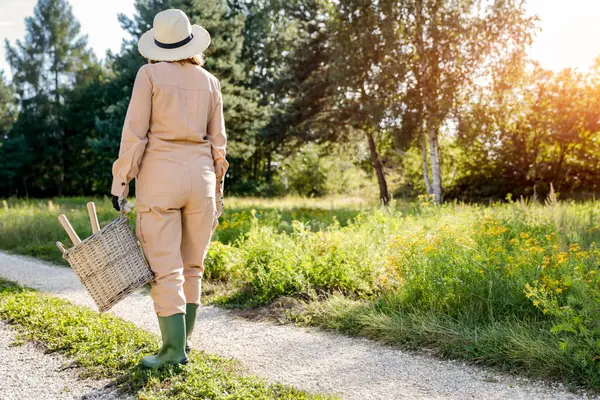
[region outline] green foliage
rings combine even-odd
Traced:
[[[0,71],[0,135],[4,136],[8,133],[15,120],[16,114],[16,105],[14,99],[14,87],[5,79],[4,71]],[[2,144],[1,140],[0,144]]]
[[[108,53],[103,66],[92,55],[67,0],[39,0],[32,17],[26,19],[26,39],[6,46],[6,57],[13,71],[12,83],[0,77],[0,196],[31,197],[101,195],[110,192],[111,167],[118,153],[122,125],[137,70],[146,62],[137,52],[137,38],[151,26],[156,13],[167,8],[179,8],[210,31],[213,41],[206,53],[206,68],[222,81],[229,144],[228,157],[230,164],[226,194],[272,197],[293,193],[308,196],[365,191],[375,169],[381,189],[386,184],[395,195],[413,197],[430,189],[424,185],[423,164],[439,168],[437,189],[448,188],[445,197],[467,200],[502,199],[508,194],[544,197],[553,183],[563,197],[591,197],[597,190],[598,86],[598,65],[583,73],[569,70],[554,74],[537,67],[527,70],[524,49],[535,32],[535,18],[525,15],[522,2],[505,0],[488,4],[466,1],[424,3],[419,1],[305,0],[282,1],[208,0],[137,0],[135,17],[118,16],[122,26],[129,35],[118,54]],[[313,142],[331,154],[329,159],[321,152],[300,157]],[[348,159],[337,152],[336,147],[352,149]],[[365,136],[374,138],[373,146],[366,147]],[[429,135],[429,145],[422,142]]]
[[[203,275],[203,279],[214,282],[228,282],[232,280],[234,275],[236,272],[232,267],[239,256],[239,252],[237,248],[232,246],[228,246],[218,241],[212,241],[205,260],[205,270]]]
[[[502,76],[497,79],[497,84],[502,90],[492,92],[481,87],[477,95],[482,97],[480,103],[466,106],[461,121],[458,147],[469,146],[459,159],[460,178],[449,195],[460,198],[490,198],[503,199],[510,191],[513,195],[543,198],[549,193],[551,183],[561,194],[562,198],[581,196],[588,197],[597,191],[598,146],[596,136],[599,130],[600,108],[597,95],[600,85],[600,72],[596,66],[585,73],[567,69],[556,74],[537,67],[530,72],[515,76]]]
[[[88,308],[74,305],[67,301],[22,288],[0,278],[0,317],[15,325],[24,338],[41,342],[51,351],[61,351],[72,357],[83,370],[82,376],[116,378],[120,391],[136,394],[141,398],[170,399],[209,398],[214,399],[249,398],[272,399],[320,399],[329,397],[308,394],[279,384],[268,384],[259,378],[241,375],[239,366],[235,362],[202,352],[193,351],[190,356],[190,363],[185,366],[169,366],[156,370],[148,370],[138,365],[142,356],[157,351],[159,346],[159,338],[109,313],[100,314]]]
[[[281,168],[282,177],[293,191],[300,195],[306,195],[312,197],[326,195],[325,187],[326,181],[326,171],[320,155],[317,151],[316,146],[305,146],[288,159]]]
[[[55,198],[47,200],[31,200],[7,199],[0,202],[0,249],[36,257],[67,266],[55,244],[58,239],[68,246],[70,240],[58,222],[58,216],[62,213],[66,214],[74,228],[82,239],[92,234],[86,207],[87,202],[94,201],[96,205],[99,221],[102,227],[117,218],[118,214],[114,211],[110,199],[106,197],[93,199],[81,197],[79,198]],[[267,201],[258,199],[250,206],[242,199],[229,196],[224,213],[213,236],[213,243],[218,246],[217,241],[228,244],[233,243],[252,228],[252,207],[256,207],[261,224],[272,226],[279,232],[292,232],[292,220],[298,220],[311,226],[312,231],[324,229],[336,219],[343,227],[358,213],[357,206],[339,207],[334,214],[313,204],[302,205],[297,199],[291,199],[289,205],[285,204],[286,199],[280,199],[281,204],[277,205]],[[334,198],[323,198],[325,208],[333,206]],[[130,214],[132,226],[135,220],[135,214]]]
[[[418,207],[410,209],[370,210],[359,213],[346,227],[340,227],[334,221],[328,228],[315,232],[296,220],[290,232],[276,233],[273,228],[254,221],[250,230],[235,245],[234,256],[218,269],[229,272],[234,291],[218,299],[219,303],[245,307],[267,304],[280,297],[292,296],[306,301],[307,305],[291,311],[290,317],[299,322],[321,325],[411,348],[428,348],[445,357],[464,358],[537,377],[558,379],[578,385],[600,388],[598,377],[600,352],[598,271],[600,232],[596,227],[600,209],[597,203],[560,203],[555,199],[542,206],[521,201],[484,207],[452,204],[437,208],[424,198]]]
[[[12,82],[19,104],[19,115],[11,129],[0,136],[0,142],[4,151],[1,159],[0,178],[3,183],[0,187],[2,195],[39,196],[57,194],[80,194],[89,186],[85,172],[89,164],[87,140],[94,136],[94,120],[99,100],[91,91],[97,88],[103,71],[88,48],[86,37],[81,35],[79,23],[73,17],[71,7],[66,0],[40,0],[34,11],[34,16],[26,18],[26,36],[24,41],[17,41],[14,48],[6,41],[7,60],[13,72]]]
[[[382,259],[378,253],[381,243],[372,239],[373,230],[389,230],[384,225],[385,220],[380,213],[374,213],[378,215],[367,230],[361,224],[351,223],[344,227],[334,218],[332,222],[326,229],[313,232],[309,225],[296,220],[292,221],[290,232],[277,233],[273,227],[259,223],[259,219],[253,214],[252,227],[243,238],[238,239],[235,256],[229,259],[230,265],[218,267],[218,269],[231,271],[232,281],[240,287],[228,302],[238,304],[244,303],[253,306],[266,304],[281,296],[295,296],[307,299],[336,292],[355,297],[368,297],[379,291]],[[360,212],[355,218],[358,222],[363,218]]]
[[[15,100],[14,89],[7,81],[4,75],[4,71],[0,71],[0,170],[4,170],[0,174],[0,193],[9,193],[12,184],[18,177],[16,172],[21,162],[9,156],[13,152],[22,153],[18,150],[21,144],[16,141],[9,141],[9,133],[16,120],[17,112],[17,105]]]
[[[233,266],[234,270],[240,271],[242,275],[242,282],[246,284],[242,289],[241,296],[247,297],[250,304],[259,305],[268,303],[277,297],[290,294],[306,293],[308,289],[308,283],[302,267],[303,256],[289,235],[279,236],[266,226],[259,227],[255,222],[255,228],[248,236],[242,249],[243,255],[239,260],[240,264]],[[237,297],[234,301],[240,301]]]
[[[596,202],[561,202],[551,196],[544,205],[509,199],[506,203],[495,203],[488,207],[455,203],[436,207],[427,195],[418,203],[406,204],[395,202],[388,208],[364,206],[339,206],[330,210],[315,207],[320,200],[324,206],[334,199],[312,199],[312,207],[302,206],[303,199],[271,200],[232,199],[215,234],[222,242],[213,241],[206,258],[205,280],[223,286],[213,301],[230,306],[251,307],[269,304],[282,297],[294,297],[300,300],[301,307],[289,311],[289,317],[299,322],[320,325],[414,349],[425,347],[444,357],[463,358],[513,371],[520,371],[536,377],[562,379],[566,382],[600,388],[598,365],[600,332],[598,325],[598,278],[600,205]],[[58,259],[60,254],[53,244],[56,239],[68,240],[55,218],[65,211],[82,237],[89,234],[89,223],[85,209],[85,199],[54,199],[51,207],[47,202],[8,200],[6,208],[0,209],[0,243],[3,248]],[[98,203],[101,223],[105,224],[117,216],[106,199]]]

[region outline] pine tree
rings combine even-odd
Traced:
[[[9,84],[4,76],[4,71],[0,71],[0,197],[5,197],[9,195],[16,179],[19,178],[14,174],[15,169],[12,163],[14,159],[13,153],[18,153],[18,145],[12,139],[10,132],[12,127],[15,122],[17,113],[16,106],[16,99],[12,85]]]
[[[23,42],[17,41],[14,48],[6,41],[7,59],[13,72],[13,82],[20,105],[19,117],[11,133],[11,140],[19,144],[26,155],[13,165],[14,173],[22,177],[19,194],[50,195],[65,195],[65,183],[69,181],[67,175],[71,165],[77,166],[77,157],[71,157],[77,152],[75,136],[80,132],[67,131],[65,116],[67,96],[74,85],[80,72],[95,64],[93,55],[87,46],[87,38],[80,34],[80,26],[73,16],[71,7],[66,0],[39,0],[35,8],[33,17],[26,18],[26,36]]]
[[[4,71],[0,70],[0,139],[6,136],[14,122],[16,115],[16,109],[14,89],[12,85],[8,83],[8,82],[4,75]]]

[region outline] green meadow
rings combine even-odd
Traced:
[[[600,202],[561,202],[552,195],[542,204],[523,200],[481,205],[450,203],[437,207],[426,198],[411,203],[393,202],[388,208],[355,199],[324,198],[319,200],[292,198],[274,200],[229,198],[206,260],[205,285],[215,288],[206,294],[210,302],[221,306],[251,310],[279,309],[279,315],[294,323],[324,327],[410,349],[422,349],[444,358],[466,359],[474,363],[544,379],[558,380],[577,387],[600,388],[600,279],[597,274],[600,255]],[[0,211],[0,245],[3,250],[32,256],[66,265],[55,245],[56,240],[69,243],[56,218],[65,212],[82,239],[91,233],[84,199],[58,199],[46,200],[6,200]],[[106,199],[96,199],[101,225],[118,216]]]

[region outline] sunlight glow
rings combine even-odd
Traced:
[[[586,69],[592,65],[596,57],[600,55],[600,25],[598,21],[600,14],[600,0],[527,0],[528,7],[530,14],[537,14],[540,18],[542,31],[539,32],[529,53],[532,58],[538,60],[543,67],[557,71],[564,68],[571,67]]]

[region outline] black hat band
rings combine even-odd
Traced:
[[[160,42],[155,39],[154,40],[155,44],[159,47],[165,49],[173,49],[181,47],[185,45],[190,42],[193,38],[194,37],[193,33],[186,38],[178,42],[174,43],[164,43]]]

